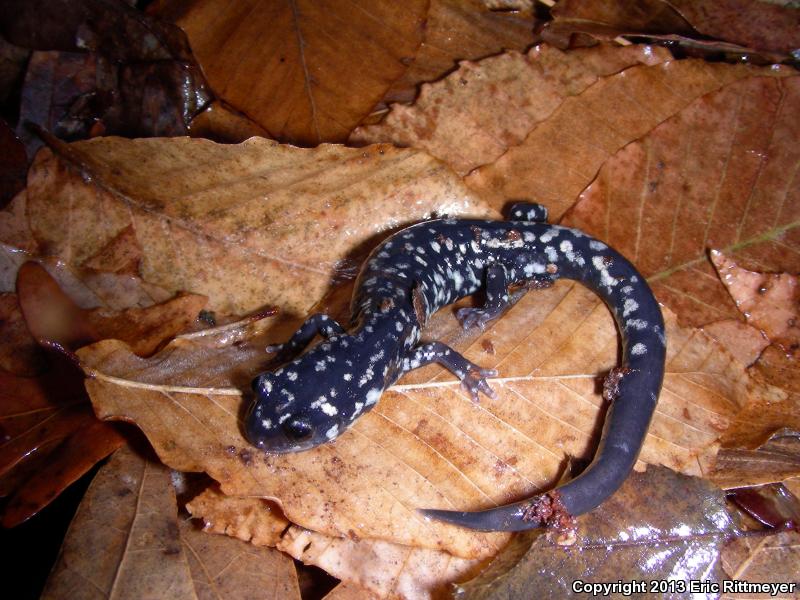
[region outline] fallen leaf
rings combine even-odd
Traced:
[[[239,143],[251,137],[269,137],[268,132],[253,121],[220,101],[214,101],[204,110],[193,118],[189,130],[189,135],[196,138],[204,138],[223,143]]]
[[[292,525],[266,501],[258,498],[229,497],[212,487],[190,501],[186,507],[192,515],[203,519],[206,531],[226,534],[254,544],[274,546],[306,564],[317,566],[349,585],[380,598],[426,599],[440,596],[451,582],[473,573],[480,565],[480,561],[461,559],[440,551],[416,548],[378,541],[331,537]]]
[[[785,435],[777,434],[757,449],[729,448],[722,448],[717,455],[714,468],[708,475],[709,479],[722,488],[729,489],[783,482],[788,479],[800,477],[800,442],[795,435]]]
[[[380,596],[371,593],[364,589],[352,584],[345,584],[343,583],[338,585],[329,593],[325,596],[323,600],[379,600]]]
[[[29,332],[22,314],[16,294],[5,293],[0,295],[0,339],[4,340],[0,348],[0,369],[14,375],[32,377],[43,371],[46,367],[46,359],[43,351]]]
[[[4,208],[13,197],[24,188],[28,160],[24,146],[4,120],[0,119],[0,209]]]
[[[154,352],[163,342],[188,329],[197,319],[207,300],[204,296],[191,294],[178,296],[166,302],[147,308],[132,308],[121,311],[110,310],[106,308],[82,309],[66,294],[62,291],[58,284],[42,266],[34,262],[28,262],[20,268],[17,283],[19,302],[32,335],[38,340],[55,343],[65,348],[75,349],[91,342],[109,338],[127,340],[135,354],[148,355]]]
[[[453,69],[459,60],[476,60],[508,50],[523,51],[535,41],[533,30],[534,24],[530,11],[494,11],[478,0],[431,0],[427,14],[423,40],[408,69],[388,90],[381,101],[386,104],[394,102],[413,102],[419,83],[435,81]]]
[[[780,598],[798,598],[797,591],[800,587],[797,565],[800,560],[800,533],[793,531],[776,534],[738,538],[726,546],[722,554],[722,564],[727,577],[733,580],[744,580],[769,583],[786,583],[793,584],[793,593],[782,592]],[[738,593],[735,598],[751,598],[764,597],[764,594],[746,594]]]
[[[475,168],[493,162],[510,148],[519,145],[532,130],[555,111],[565,99],[577,95],[601,78],[638,64],[652,65],[668,60],[671,56],[666,50],[644,46],[617,47],[606,45],[596,48],[577,50],[566,53],[541,43],[525,54],[509,52],[477,62],[463,61],[457,70],[439,82],[423,85],[419,96],[412,106],[394,105],[381,123],[357,128],[350,137],[351,143],[391,142],[398,145],[423,149],[445,162],[463,176]]]
[[[788,354],[800,359],[800,285],[796,276],[787,273],[769,274],[750,271],[741,267],[721,252],[712,249],[710,254],[711,260],[737,307],[745,317],[748,323],[757,328],[774,344]]]
[[[399,4],[386,0],[359,3],[277,2],[254,0],[232,4],[223,0],[201,0],[190,4],[168,1],[161,4],[159,14],[177,23],[187,34],[194,52],[212,87],[223,100],[269,131],[273,138],[307,146],[345,140],[350,132],[370,111],[396,79],[403,74],[420,46],[428,1],[420,0]]]
[[[644,597],[655,591],[660,597],[695,597],[687,593],[690,580],[721,581],[724,576],[719,560],[723,544],[737,533],[733,521],[726,509],[723,494],[714,486],[700,479],[678,475],[664,468],[650,467],[645,474],[633,473],[617,493],[600,508],[586,516],[578,526],[577,541],[572,544],[556,539],[554,535],[523,534],[476,579],[456,586],[455,596],[467,600],[475,600],[500,597],[512,600],[527,598],[563,598],[576,593],[594,593],[586,588],[574,588],[576,581],[591,585],[605,582],[636,581],[643,587],[624,594]]]
[[[190,569],[197,600],[247,600],[255,598],[266,600],[301,600],[295,566],[290,558],[273,549],[254,546],[226,536],[205,533],[189,521],[181,521],[180,526],[180,540]],[[170,598],[171,591],[160,589],[158,597]]]
[[[73,268],[91,266],[98,271],[107,270],[102,257],[112,257],[111,269],[118,267],[116,246],[123,245],[128,264],[133,256],[138,260],[138,274],[144,281],[172,292],[191,291],[209,296],[209,310],[241,315],[267,305],[280,306],[287,314],[305,314],[343,270],[341,261],[359,250],[366,251],[383,232],[436,213],[485,215],[492,214],[447,167],[420,152],[381,145],[358,149],[327,145],[309,151],[254,138],[237,145],[220,145],[208,141],[182,138],[125,140],[117,138],[99,138],[67,145],[51,140],[57,154],[43,150],[32,164],[27,191],[27,217],[36,240],[49,255],[56,256]]]
[[[230,345],[222,338],[212,344],[181,338],[150,359],[136,358],[123,343],[106,340],[78,352],[90,379],[86,383],[98,415],[131,420],[144,430],[164,462],[179,471],[207,471],[228,495],[265,497],[278,500],[288,519],[306,528],[337,537],[354,536],[447,551],[469,559],[492,555],[506,537],[499,534],[481,534],[420,520],[413,511],[421,507],[483,508],[523,497],[555,483],[568,455],[588,457],[599,432],[598,416],[602,405],[597,383],[599,374],[616,364],[617,333],[607,309],[586,289],[565,283],[524,298],[480,338],[452,344],[474,362],[499,369],[502,376],[493,382],[499,397],[474,404],[440,368],[411,374],[383,395],[380,404],[334,442],[300,454],[261,455],[242,439],[239,418],[249,401],[240,395],[263,362],[263,338],[253,338]],[[714,458],[717,438],[757,386],[748,381],[741,366],[701,333],[678,329],[670,319],[667,374],[661,400],[640,459],[646,462],[665,464],[689,473],[702,474]],[[441,312],[451,331],[461,330],[452,315]],[[484,340],[490,340],[495,354],[484,353]]]
[[[170,471],[159,464],[142,458],[126,446],[115,453],[110,460],[98,473],[86,493],[70,526],[58,557],[41,597],[45,599],[77,598],[168,598],[180,600],[197,598],[178,525],[175,494],[170,482]]]
[[[727,491],[727,499],[735,504],[741,510],[762,525],[770,529],[792,529],[800,532],[800,499],[794,496],[782,484],[776,483],[754,487],[742,487]]]
[[[122,1],[80,0],[76,1],[10,0],[2,5],[2,32],[6,39],[19,46],[35,50],[29,63],[22,91],[18,132],[32,157],[42,142],[29,128],[27,122],[39,125],[65,139],[79,139],[101,134],[140,136],[185,134],[189,121],[209,100],[209,92],[199,68],[194,62],[184,33],[174,25],[157,21]]]
[[[582,229],[607,242],[631,260],[647,278],[658,298],[678,314],[682,322],[697,326],[727,318],[742,318],[716,275],[706,253],[709,247],[721,249],[725,254],[746,265],[781,271],[800,271],[799,255],[793,250],[800,243],[799,182],[791,176],[800,155],[793,141],[800,133],[793,107],[800,105],[800,78],[751,77],[722,86],[719,90],[700,97],[635,142],[627,145],[601,167],[599,174],[561,222]]]
[[[758,359],[762,352],[769,344],[763,333],[757,329],[737,319],[724,319],[703,326],[703,331],[719,342],[744,365],[750,366]]]
[[[551,219],[556,220],[573,204],[581,191],[594,180],[595,187],[601,186],[595,179],[601,166],[612,155],[632,152],[630,143],[641,137],[703,96],[737,80],[757,75],[781,74],[785,71],[761,70],[741,65],[710,64],[695,60],[680,60],[649,66],[636,66],[599,80],[580,94],[566,99],[550,116],[531,131],[522,143],[511,148],[493,163],[475,170],[466,179],[468,185],[480,193],[494,206],[498,208],[510,198],[530,198],[549,207]],[[672,143],[671,150],[686,159],[685,151]],[[790,116],[788,111],[779,115],[791,130]],[[616,184],[620,180],[612,180],[604,185]],[[727,107],[728,113],[735,108],[736,104]],[[701,164],[692,157],[693,164]],[[627,245],[619,250],[625,253]],[[648,264],[637,265],[646,269]]]
[[[257,546],[276,546],[281,536],[290,524],[276,505],[260,498],[246,498],[227,496],[221,493],[218,488],[213,487],[204,491],[187,502],[186,508],[194,517],[203,519],[204,525],[203,530],[210,533],[227,535]]]

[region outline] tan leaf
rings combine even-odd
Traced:
[[[292,525],[265,501],[257,498],[236,498],[223,495],[212,487],[189,502],[187,508],[193,516],[203,518],[206,530],[230,535],[257,545],[275,546],[302,562],[320,567],[342,581],[381,598],[400,597],[407,599],[436,597],[445,592],[449,583],[473,573],[480,563],[454,557],[442,551],[416,548],[378,541],[331,537]]]
[[[227,496],[223,494],[216,488],[210,488],[196,496],[186,504],[186,509],[194,516],[204,519],[204,531],[216,534],[223,534],[259,546],[276,546],[282,533],[289,527],[290,523],[283,515],[278,507],[266,500],[258,498],[246,498]]]
[[[423,41],[407,71],[392,85],[383,98],[383,103],[398,102],[411,102],[416,95],[418,84],[436,80],[453,69],[459,60],[476,60],[507,50],[523,51],[535,41],[533,30],[534,24],[529,11],[520,13],[505,11],[493,11],[478,0],[431,0],[427,16]]]
[[[479,166],[491,163],[509,149],[520,144],[535,127],[553,113],[566,98],[577,95],[601,78],[638,64],[652,65],[668,60],[670,55],[666,50],[644,46],[615,47],[609,45],[588,49],[580,49],[566,53],[542,43],[525,54],[510,52],[476,62],[462,62],[457,70],[441,81],[423,86],[413,106],[395,105],[381,123],[357,128],[350,138],[351,142],[365,143],[390,141],[398,145],[423,149],[445,162],[462,175]]]
[[[364,589],[352,584],[341,583],[334,588],[331,592],[326,595],[323,600],[378,600],[380,596],[372,594]]]
[[[189,132],[192,137],[199,138],[207,138],[218,142],[231,143],[239,143],[251,137],[269,137],[268,132],[251,120],[222,102],[217,100],[213,102],[203,111],[192,119]]]
[[[29,223],[39,244],[74,268],[90,264],[94,269],[107,269],[99,257],[110,256],[113,269],[120,263],[114,247],[120,242],[130,249],[132,231],[139,249],[139,277],[173,292],[190,291],[209,296],[209,308],[223,313],[241,314],[272,303],[289,313],[304,313],[320,298],[338,271],[339,261],[388,229],[438,213],[486,215],[490,213],[446,166],[417,151],[397,149],[383,145],[354,149],[327,145],[308,151],[255,138],[238,145],[220,145],[204,140],[182,138],[125,140],[117,138],[100,138],[68,145],[51,140],[59,155],[42,150],[31,169],[27,194]]]
[[[759,329],[774,344],[788,354],[794,354],[800,359],[800,299],[800,289],[799,278],[788,273],[774,274],[759,273],[744,269],[720,252],[711,250],[711,260],[739,310],[743,313],[748,323]]]
[[[295,566],[290,558],[273,549],[254,546],[226,536],[204,533],[191,522],[183,520],[180,524],[180,539],[190,568],[194,586],[198,600],[247,600],[255,598],[266,600],[301,600]]]
[[[707,248],[718,248],[745,266],[767,270],[800,271],[800,195],[800,181],[794,175],[800,155],[795,141],[800,134],[800,122],[793,117],[800,104],[800,77],[779,78],[759,77],[733,82],[695,101],[637,141],[628,145],[607,162],[563,222],[585,230],[609,243],[631,260],[648,279],[659,299],[676,311],[682,322],[701,325],[726,318],[742,318],[707,259]],[[726,68],[716,72],[721,75],[742,72]]]
[[[4,340],[0,348],[0,369],[15,375],[26,376],[34,376],[46,369],[46,361],[43,351],[29,332],[22,314],[16,294],[4,293],[0,295],[0,339]]]
[[[769,74],[773,71],[761,71],[738,65],[711,64],[694,60],[679,60],[651,66],[637,66],[600,80],[579,95],[568,98],[519,145],[510,149],[492,164],[479,168],[467,177],[467,183],[498,208],[509,198],[529,198],[549,206],[551,218],[557,219],[575,200],[580,192],[593,180],[604,161],[702,96],[736,80],[756,74]],[[673,145],[673,152],[684,152]]]
[[[799,598],[800,582],[797,566],[800,561],[800,533],[792,530],[769,536],[742,537],[727,545],[721,556],[723,568],[730,579],[755,581],[769,583],[788,583],[793,585],[792,590],[777,591],[776,596],[784,598]],[[740,593],[727,597],[739,599],[763,597],[763,594],[753,595]]]
[[[718,454],[714,469],[708,476],[715,484],[725,489],[748,487],[780,482],[793,478],[800,478],[800,443],[794,437],[788,436],[778,436],[754,450],[731,448],[722,448]]]
[[[162,15],[174,19],[187,34],[194,52],[210,84],[221,98],[269,131],[275,139],[312,146],[323,142],[342,141],[381,98],[393,82],[405,72],[407,60],[414,56],[421,42],[428,1],[416,0],[400,4],[386,0],[348,3],[301,1],[297,2],[253,0],[230,3],[225,0],[202,0],[187,7],[181,2],[167,3]]]
[[[462,559],[441,551],[400,545],[382,541],[336,538],[297,527],[292,525],[279,542],[277,548],[305,563],[316,565],[349,585],[354,584],[370,592],[379,598],[402,598],[406,600],[427,600],[447,593],[450,583],[474,574],[482,561]]]
[[[754,327],[735,319],[725,319],[702,326],[703,331],[718,341],[742,364],[749,366],[757,360],[763,350],[769,345],[769,341],[765,339],[764,334]]]
[[[55,565],[42,594],[42,599],[88,598],[153,599],[197,599],[181,541],[177,519],[177,507],[168,469],[141,458],[127,447],[115,453],[107,464],[100,470],[86,493],[70,526]]]
[[[554,484],[568,456],[590,456],[602,404],[597,384],[599,375],[613,365],[617,354],[617,333],[607,309],[587,289],[561,282],[551,289],[528,295],[474,343],[464,339],[453,345],[479,364],[499,367],[502,376],[493,383],[499,397],[475,405],[448,376],[438,379],[441,369],[416,373],[385,393],[379,405],[334,442],[299,454],[261,455],[243,440],[239,418],[244,408],[241,394],[263,359],[249,346],[262,347],[263,339],[208,347],[188,338],[179,340],[149,360],[138,359],[122,344],[108,340],[79,351],[90,378],[86,385],[99,416],[130,419],[145,431],[164,462],[181,471],[205,471],[221,483],[224,494],[278,499],[288,519],[309,529],[337,537],[354,536],[442,550],[470,559],[492,555],[506,536],[471,532],[420,519],[414,509],[426,507],[474,509],[508,502]],[[716,451],[715,441],[747,399],[748,383],[742,367],[701,333],[678,329],[670,320],[667,375],[661,401],[641,457],[646,462],[665,464],[689,473],[703,474]],[[452,315],[443,312],[433,318],[449,319],[448,331],[460,330]],[[494,353],[486,356],[487,341]]]

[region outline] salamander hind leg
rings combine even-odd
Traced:
[[[345,333],[344,329],[338,322],[323,314],[314,314],[308,318],[286,343],[271,345],[266,347],[267,352],[275,353],[269,365],[276,365],[292,360],[302,353],[314,337],[318,334],[327,339],[335,335],[340,335]]]
[[[508,219],[514,221],[547,222],[548,212],[546,207],[538,203],[522,202],[513,202],[507,209]]]
[[[478,402],[480,392],[490,398],[495,398],[496,394],[486,381],[486,377],[492,377],[498,374],[497,370],[483,368],[468,360],[462,355],[441,342],[432,342],[417,346],[402,362],[402,371],[405,372],[436,362],[444,366],[460,379],[462,386],[467,390],[474,401]]]
[[[505,311],[509,304],[508,280],[506,271],[502,264],[494,263],[487,268],[486,275],[486,299],[484,305],[479,308],[462,308],[456,311],[456,316],[462,326],[466,330],[476,326],[483,329],[489,321],[498,317]]]

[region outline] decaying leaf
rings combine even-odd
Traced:
[[[800,588],[797,565],[800,561],[800,534],[796,531],[787,531],[772,535],[745,537],[739,538],[728,544],[722,554],[722,564],[727,577],[731,579],[770,583],[793,583],[795,592],[782,595],[780,597],[797,599]],[[754,598],[756,595],[738,595],[735,597]]]
[[[142,458],[126,446],[114,454],[108,463],[98,473],[88,490],[70,526],[58,558],[41,597],[45,599],[81,598],[166,598],[193,600],[197,598],[178,526],[175,494],[171,484],[169,470],[157,463]]]
[[[702,330],[718,341],[744,365],[750,366],[758,359],[762,352],[769,344],[763,333],[754,327],[736,319],[724,319],[703,326]]]
[[[42,350],[28,330],[16,294],[5,293],[0,295],[0,339],[4,340],[0,348],[0,369],[14,375],[25,376],[34,376],[46,369],[46,359]]]
[[[180,540],[189,565],[197,600],[248,600],[254,598],[269,600],[301,600],[295,566],[290,558],[271,548],[259,547],[225,536],[204,533],[191,521],[181,521],[180,526]],[[169,598],[169,590],[158,590],[164,598]]]
[[[711,260],[737,307],[744,315],[748,323],[759,329],[775,345],[788,354],[800,359],[800,284],[798,276],[787,274],[768,274],[755,272],[744,269],[719,251],[711,250]]]
[[[509,52],[477,62],[462,62],[457,70],[439,82],[422,86],[420,95],[412,106],[394,105],[381,123],[357,128],[349,138],[352,143],[392,142],[398,145],[423,149],[446,163],[463,175],[477,167],[491,163],[510,148],[520,144],[536,125],[547,118],[566,98],[577,95],[602,77],[616,73],[636,64],[654,65],[668,60],[671,56],[666,50],[645,46],[615,47],[611,45],[565,53],[543,43],[524,54]]]
[[[423,41],[406,72],[389,89],[381,101],[386,104],[394,102],[411,102],[416,95],[418,84],[437,80],[453,69],[460,60],[476,60],[507,50],[523,51],[534,42],[533,28],[534,24],[529,11],[493,11],[478,0],[431,0],[427,13]]]
[[[782,71],[760,70],[740,65],[711,64],[694,60],[680,60],[649,66],[632,67],[618,74],[601,79],[577,96],[568,98],[544,121],[531,131],[522,143],[510,149],[493,163],[473,171],[466,179],[467,183],[498,208],[509,198],[528,198],[544,204],[550,209],[551,218],[556,219],[573,204],[581,191],[594,180],[599,169],[607,159],[704,95],[737,80],[755,75],[766,75]],[[779,113],[788,121],[791,111]],[[794,147],[781,149],[791,154]],[[680,152],[674,144],[673,152]]]
[[[369,592],[363,588],[350,584],[341,583],[335,587],[332,591],[325,596],[323,600],[380,600],[381,597],[375,594]]]
[[[418,0],[398,4],[389,0],[347,3],[302,1],[297,2],[252,0],[230,3],[225,0],[202,0],[187,6],[179,2],[163,2],[161,14],[175,21],[188,35],[192,48],[212,86],[219,96],[270,132],[274,139],[311,146],[324,142],[342,141],[381,98],[394,81],[403,74],[421,43],[428,1]]]
[[[657,296],[678,314],[683,323],[702,325],[725,318],[740,318],[739,312],[717,277],[707,255],[708,248],[717,248],[746,265],[780,271],[800,271],[800,255],[796,251],[800,244],[800,181],[792,175],[800,155],[794,141],[800,134],[800,122],[793,117],[800,102],[800,78],[753,77],[731,83],[695,101],[637,141],[630,144],[605,163],[594,181],[562,222],[585,230],[609,243],[634,262],[650,282]]]
[[[220,101],[215,101],[192,120],[189,133],[192,137],[205,138],[224,143],[239,143],[251,137],[269,137],[268,132],[253,121]]]
[[[724,489],[747,487],[782,482],[791,478],[800,478],[800,442],[795,435],[776,434],[772,438],[756,449],[736,448],[722,448],[717,455],[714,470],[707,475],[714,483]],[[762,423],[756,422],[756,428]]]
[[[306,151],[256,137],[236,146],[184,138],[123,140],[118,138],[99,138],[67,145],[53,141],[57,152],[41,151],[30,170],[27,192],[27,217],[38,244],[74,268],[90,266],[97,271],[117,271],[122,255],[126,266],[135,260],[141,279],[171,291],[199,292],[209,297],[209,308],[224,314],[243,314],[273,304],[289,314],[303,314],[319,299],[341,269],[341,260],[374,244],[377,236],[402,224],[426,218],[433,213],[487,215],[491,213],[446,166],[420,152],[379,145],[356,149],[329,145]]]
[[[712,485],[700,479],[678,475],[662,468],[650,467],[645,474],[633,473],[619,491],[600,508],[581,519],[575,544],[559,544],[553,535],[524,534],[476,580],[456,586],[456,598],[467,600],[478,600],[501,597],[513,600],[530,598],[532,588],[537,598],[562,598],[586,591],[573,589],[574,582],[597,583],[638,580],[646,587],[641,590],[632,590],[634,596],[645,596],[652,592],[659,597],[693,597],[688,591],[689,580],[720,581],[724,577],[720,557],[724,543],[737,532],[726,509],[723,494]],[[671,583],[674,587],[650,589],[651,582]],[[688,586],[686,590],[679,590],[680,585]]]
[[[86,384],[99,415],[131,420],[144,430],[164,462],[179,470],[208,472],[228,495],[269,497],[279,501],[288,519],[309,529],[337,537],[373,538],[413,546],[442,549],[467,559],[492,555],[505,536],[479,534],[421,520],[414,510],[423,507],[482,508],[518,499],[555,483],[568,455],[588,457],[599,429],[602,402],[598,389],[598,376],[614,364],[617,353],[617,333],[607,309],[588,290],[566,283],[525,297],[478,340],[447,341],[476,363],[499,368],[502,376],[493,383],[499,397],[474,404],[441,369],[415,372],[386,394],[378,405],[333,443],[299,454],[261,455],[242,439],[240,418],[250,398],[241,394],[264,360],[262,337],[230,345],[223,339],[204,345],[198,340],[180,339],[149,360],[135,357],[121,342],[105,341],[79,351],[89,378]],[[641,457],[646,462],[668,465],[688,473],[703,474],[714,456],[716,439],[745,402],[752,387],[741,366],[701,333],[681,330],[670,321],[667,374],[660,404]],[[454,318],[442,311],[449,332],[460,330]]]

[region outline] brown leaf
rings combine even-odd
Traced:
[[[192,294],[179,296],[164,303],[147,308],[134,308],[118,311],[101,308],[89,310],[79,308],[42,266],[34,262],[28,262],[20,268],[17,283],[20,304],[32,335],[38,340],[56,343],[65,348],[76,349],[87,343],[109,338],[126,340],[137,355],[148,355],[155,351],[160,344],[189,328],[207,302],[207,297]]]
[[[790,478],[800,477],[800,442],[795,435],[777,435],[756,449],[722,448],[717,456],[713,471],[709,474],[709,478],[717,485],[724,489],[737,488],[747,486],[755,486],[785,481]],[[756,421],[753,425],[754,430],[762,423]]]
[[[193,118],[190,126],[189,135],[196,138],[205,138],[224,143],[239,143],[251,137],[269,137],[268,132],[253,121],[224,103],[219,101],[214,101],[204,110]]]
[[[301,600],[294,563],[290,558],[273,549],[254,546],[226,536],[206,534],[188,521],[181,521],[180,526],[180,538],[191,572],[195,592],[198,600],[248,600],[254,598],[266,600]],[[167,599],[169,590],[158,590]]]
[[[526,297],[477,340],[462,340],[453,345],[482,366],[499,367],[502,376],[493,385],[499,397],[475,405],[441,369],[416,372],[386,393],[377,407],[331,444],[298,454],[261,455],[242,439],[239,418],[245,407],[239,389],[244,389],[263,361],[258,352],[265,339],[249,339],[232,346],[222,337],[211,345],[182,339],[147,361],[136,357],[120,342],[104,341],[79,351],[90,379],[86,384],[99,415],[133,420],[144,430],[164,461],[177,470],[205,471],[222,484],[223,493],[239,496],[260,496],[278,499],[288,519],[314,531],[340,537],[372,538],[408,545],[442,549],[461,557],[484,557],[493,554],[505,536],[486,535],[421,521],[413,511],[423,507],[449,507],[466,510],[508,502],[554,484],[567,456],[589,456],[592,451],[602,402],[597,383],[599,374],[613,366],[617,352],[617,333],[607,309],[587,290],[567,283]],[[661,401],[641,456],[642,461],[665,464],[696,475],[704,472],[715,454],[717,438],[747,399],[749,384],[741,366],[702,334],[678,329],[670,321],[667,375]],[[460,329],[452,315],[440,313],[452,333]],[[495,354],[485,355],[486,339],[492,344]]]
[[[46,360],[42,349],[31,335],[27,327],[19,305],[17,294],[0,294],[0,339],[4,340],[0,348],[0,370],[16,375],[29,377],[34,376],[46,369]]]
[[[742,364],[749,366],[757,360],[764,349],[768,346],[769,342],[759,330],[736,319],[725,319],[702,326],[703,331],[721,343]]]
[[[55,142],[58,155],[42,150],[30,170],[26,212],[35,238],[48,254],[57,256],[74,268],[90,265],[99,271],[107,268],[101,257],[112,256],[111,269],[118,265],[116,244],[131,250],[131,231],[139,251],[139,275],[147,282],[172,291],[191,291],[209,296],[209,310],[238,315],[274,304],[290,314],[304,314],[321,296],[342,268],[341,259],[368,248],[384,231],[437,213],[487,215],[491,213],[448,168],[421,152],[382,145],[359,149],[328,146],[304,150],[256,138],[234,146],[184,138],[124,140],[113,137],[66,145]]]
[[[467,183],[498,208],[509,198],[529,198],[546,205],[550,210],[551,219],[556,219],[574,203],[579,194],[598,174],[598,170],[608,158],[617,153],[635,152],[639,146],[630,144],[704,95],[739,79],[757,74],[766,75],[774,71],[761,71],[739,65],[710,64],[693,60],[681,60],[650,66],[637,66],[600,80],[577,96],[568,98],[543,122],[532,131],[521,144],[510,149],[493,163],[473,171],[466,179]],[[673,144],[669,147],[677,154],[684,157],[685,151]],[[781,117],[789,120],[789,114],[781,112]],[[612,180],[604,185],[616,184],[621,180]],[[649,264],[636,264],[646,270]],[[628,244],[620,250],[627,251]]]
[[[707,248],[717,248],[747,266],[783,271],[800,271],[799,254],[793,250],[800,243],[799,182],[790,175],[800,155],[794,141],[800,133],[794,109],[800,104],[800,77],[779,78],[759,77],[735,81],[695,101],[637,141],[626,146],[607,162],[562,223],[580,228],[606,241],[633,261],[650,282],[658,298],[677,312],[682,322],[698,326],[726,318],[740,318],[739,313],[707,259]],[[721,74],[733,74],[731,68],[713,69]]]
[[[187,7],[181,3],[167,1],[161,14],[173,20],[187,33],[193,49],[211,85],[223,100],[269,131],[272,137],[284,141],[312,146],[325,142],[343,141],[406,69],[406,61],[414,56],[421,42],[428,1],[416,0],[399,4],[386,0],[363,3],[277,2],[254,0],[232,4],[224,0],[202,0]]]
[[[383,98],[383,103],[400,102],[411,102],[416,95],[418,85],[423,82],[435,81],[453,69],[459,60],[476,60],[507,50],[523,51],[535,41],[533,30],[534,24],[529,12],[493,11],[478,0],[432,0],[427,15],[424,33],[424,39],[407,71],[392,85]]]
[[[0,209],[4,208],[13,197],[24,188],[28,160],[24,146],[4,120],[0,119]]]
[[[342,583],[338,585],[329,593],[325,596],[323,600],[379,600],[381,597],[355,585]]]
[[[177,507],[169,471],[159,464],[141,458],[127,447],[117,452],[99,472],[87,491],[70,526],[55,565],[42,594],[42,599],[80,598],[148,598],[197,599],[182,542],[177,520]]]
[[[774,344],[788,354],[800,359],[800,285],[798,277],[786,273],[778,274],[768,274],[750,271],[742,268],[719,251],[712,250],[710,254],[712,261],[729,293],[749,324],[757,328]]]
[[[688,592],[689,580],[720,581],[725,577],[719,564],[724,542],[735,534],[734,524],[726,509],[722,492],[704,480],[677,475],[667,469],[650,467],[645,474],[633,473],[618,492],[599,509],[589,514],[579,526],[576,543],[555,539],[553,535],[523,534],[476,579],[456,586],[457,597],[472,600],[502,597],[511,600],[527,598],[561,598],[590,591],[572,587],[578,581],[592,584],[604,582],[638,581],[644,588],[631,590],[636,597],[647,596],[653,581],[671,584],[664,591],[654,588],[660,597],[696,597]]]
[[[520,144],[530,132],[556,110],[566,98],[577,95],[601,78],[638,64],[652,65],[668,60],[670,56],[666,50],[643,46],[615,47],[609,45],[566,53],[542,43],[525,54],[510,52],[476,62],[462,62],[458,69],[440,82],[423,86],[419,96],[412,106],[395,105],[380,124],[356,128],[349,141],[360,143],[390,141],[398,145],[424,149],[463,175],[477,167],[491,163],[509,149]]]

